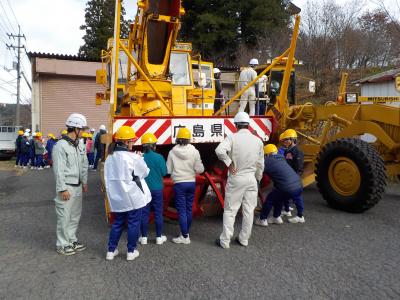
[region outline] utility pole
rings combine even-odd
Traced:
[[[21,38],[24,38],[26,41],[25,35],[21,35],[20,26],[19,24],[18,26],[18,33],[17,35],[11,34],[7,34],[10,39],[13,38],[14,40],[17,39],[17,45],[10,44],[10,45],[6,44],[7,48],[10,49],[17,49],[17,69],[16,67],[17,73],[17,95],[16,116],[16,126],[20,126],[20,90],[21,70],[21,52],[20,50],[26,46],[21,46]]]

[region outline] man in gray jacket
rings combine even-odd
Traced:
[[[254,215],[254,210],[257,204],[258,184],[262,177],[264,165],[263,146],[261,139],[257,137],[248,130],[250,119],[248,114],[244,112],[238,112],[234,118],[234,122],[238,132],[226,138],[219,145],[215,150],[218,157],[229,169],[228,177],[225,194],[225,202],[223,218],[223,230],[219,239],[216,240],[217,245],[223,248],[229,248],[230,241],[234,231],[234,225],[236,214],[242,205],[242,227],[237,240],[240,245],[247,246],[251,233]]]
[[[56,196],[55,200],[57,220],[57,253],[64,255],[72,255],[79,251],[85,250],[86,246],[78,242],[76,234],[81,215],[82,207],[82,191],[87,192],[88,163],[87,159],[85,146],[80,138],[83,131],[87,126],[86,118],[80,114],[74,113],[69,116],[66,123],[68,134],[58,141],[53,150],[53,164],[56,183]]]

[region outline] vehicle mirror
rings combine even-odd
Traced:
[[[316,86],[316,82],[314,80],[310,80],[309,83],[309,92],[311,93],[315,93]]]

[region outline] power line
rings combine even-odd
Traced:
[[[8,21],[13,32],[14,34],[16,31],[13,27],[11,22],[5,9],[1,1],[0,0],[0,5],[2,9],[4,12],[5,16]]]
[[[0,78],[0,82],[1,81],[4,83],[0,83],[0,85],[9,84],[10,86],[12,82],[16,80],[16,78],[12,79],[13,80],[6,81]]]
[[[7,23],[6,23],[4,18],[0,18],[1,22],[0,23],[0,28],[2,28],[2,29],[5,33],[10,32],[12,31],[10,29],[9,26],[7,26]]]
[[[1,89],[9,93],[10,94],[15,95],[15,93],[7,89],[2,86],[0,86],[0,90]]]
[[[9,1],[10,0],[7,0],[8,5],[10,8],[15,20],[17,25],[19,26],[20,25],[17,19],[13,9]]]

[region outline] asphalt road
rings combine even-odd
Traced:
[[[274,225],[267,228],[254,227],[249,247],[245,248],[232,244],[228,251],[215,247],[214,241],[221,231],[222,219],[214,217],[195,219],[191,229],[191,245],[175,245],[169,241],[161,246],[155,245],[153,237],[148,245],[139,247],[140,257],[130,263],[125,260],[125,236],[119,245],[122,254],[109,263],[105,258],[108,230],[103,211],[103,204],[98,182],[98,173],[90,173],[90,191],[85,197],[79,235],[80,240],[88,245],[88,250],[69,257],[58,256],[55,251],[54,179],[51,170],[28,172],[0,171],[0,299],[190,299],[279,299],[400,299],[400,220],[398,214],[400,207],[400,188],[392,188],[397,194],[386,195],[383,201],[366,213],[355,215],[332,210],[327,206],[314,188],[304,190],[306,224],[294,224]],[[164,226],[169,239],[178,232],[177,223],[169,222]],[[154,227],[150,233],[154,237]]]

